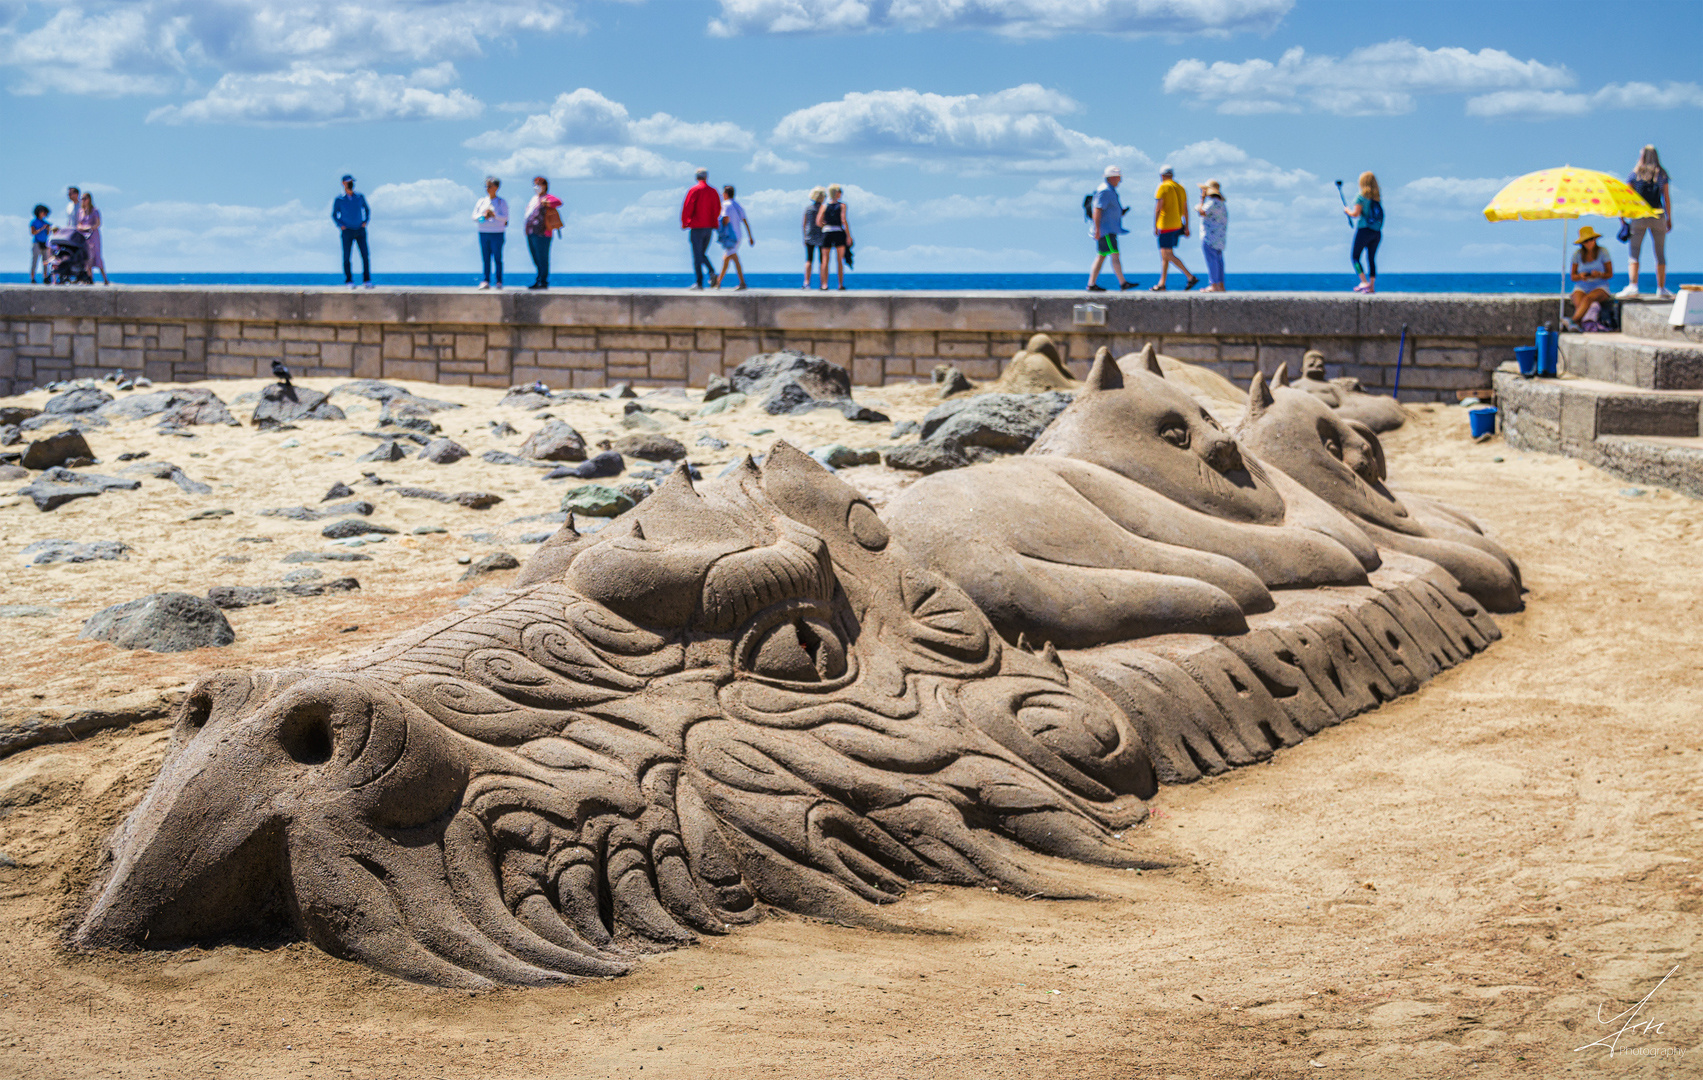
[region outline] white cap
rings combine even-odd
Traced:
[[[1121,170],[1117,165],[1106,166],[1103,175],[1104,178],[1121,177]]]
[[[1165,176],[1173,175],[1174,170],[1172,166],[1168,164],[1163,164],[1160,170],[1160,175]]]

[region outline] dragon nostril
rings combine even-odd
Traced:
[[[185,702],[182,722],[189,730],[199,730],[210,720],[213,704],[211,697],[206,694],[194,694]]]
[[[305,765],[318,765],[330,760],[333,750],[330,708],[329,703],[309,701],[297,704],[286,713],[278,729],[279,743],[292,760]]]

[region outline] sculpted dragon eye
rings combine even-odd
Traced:
[[[767,678],[790,682],[825,682],[841,677],[847,670],[845,648],[835,630],[821,619],[809,614],[798,613],[760,632],[747,648],[745,667],[749,672]]]

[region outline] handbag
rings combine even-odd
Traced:
[[[1631,234],[1631,227],[1629,222],[1623,219],[1615,238],[1620,242],[1624,243],[1629,242]]]

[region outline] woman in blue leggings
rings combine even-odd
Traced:
[[[1352,254],[1353,264],[1360,278],[1360,284],[1355,287],[1354,292],[1369,294],[1375,292],[1376,265],[1375,260],[1384,219],[1378,183],[1374,174],[1368,171],[1361,174],[1358,183],[1360,193],[1353,204],[1345,208],[1345,212],[1356,225],[1353,241]],[[1363,253],[1366,258],[1366,266],[1362,268],[1361,259]]]

